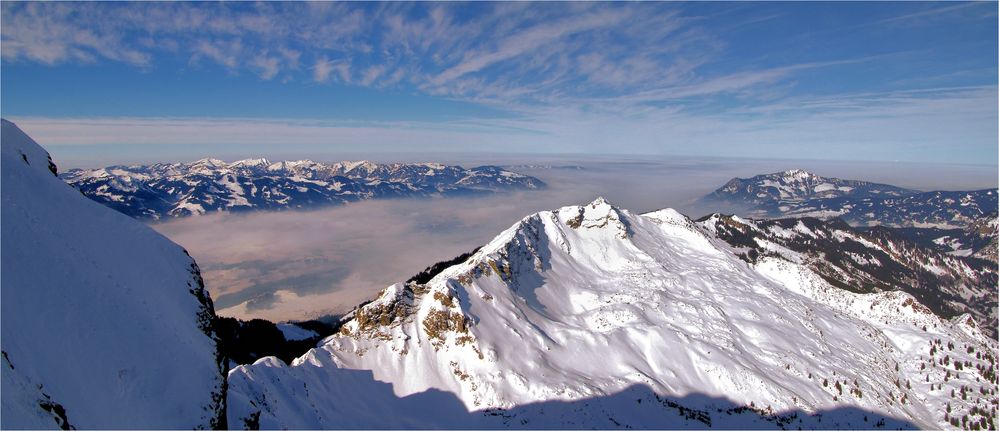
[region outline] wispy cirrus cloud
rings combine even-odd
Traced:
[[[917,25],[941,16],[943,15],[963,12],[969,9],[981,9],[982,4],[975,2],[955,2],[954,4],[938,7],[931,7],[915,12],[890,17],[863,24],[866,25],[904,24],[913,25]],[[993,7],[993,14],[995,9]]]
[[[266,81],[277,78],[352,85],[418,91],[434,95],[500,104],[527,102],[532,104],[564,102],[566,98],[627,97],[636,102],[691,97],[708,97],[751,86],[763,87],[777,84],[806,69],[857,60],[842,58],[804,64],[791,62],[719,73],[717,65],[725,60],[725,31],[712,31],[706,22],[712,19],[679,4],[663,3],[616,4],[600,3],[479,3],[475,4],[395,3],[378,4],[348,3],[7,3],[2,4],[3,60],[46,63],[117,61],[141,67],[157,67],[157,58],[179,56],[193,65],[216,64],[232,73],[249,72]],[[867,22],[871,25],[980,9],[975,3],[963,3],[903,13]],[[720,26],[723,30],[757,25],[781,16],[768,11]],[[301,63],[313,65],[303,71]]]
[[[473,53],[459,63],[445,70],[434,78],[433,82],[439,84],[448,82],[465,75],[476,72],[502,61],[547,47],[554,42],[584,31],[616,26],[629,16],[619,10],[608,13],[601,11],[564,19],[543,25],[535,25],[502,40],[495,49],[482,53]]]
[[[85,143],[284,142],[393,148],[416,144],[463,148],[471,141],[485,148],[500,147],[515,151],[603,151],[610,148],[632,153],[742,153],[747,142],[761,155],[799,151],[807,140],[835,143],[842,158],[866,144],[883,149],[884,157],[911,151],[978,160],[995,153],[995,51],[947,39],[948,25],[932,27],[938,33],[903,35],[945,40],[939,45],[847,41],[854,33],[875,32],[879,25],[943,20],[992,11],[984,3],[826,6],[821,4],[756,5],[653,3],[331,3],[6,3],[2,3],[2,58],[6,65],[28,62],[47,64],[118,62],[146,71],[178,64],[195,69],[217,68],[235,77],[325,88],[356,87],[482,106],[503,114],[456,121],[350,123],[347,118],[300,121],[274,117],[264,121],[233,118],[125,118],[18,118],[48,142],[69,145]],[[798,21],[814,14],[816,7],[832,12],[858,9],[809,26]],[[947,141],[973,142],[974,151],[964,154],[945,151]],[[995,29],[972,17],[954,23],[972,23],[985,32]],[[953,87],[976,86],[967,92]]]
[[[317,59],[313,68],[312,78],[317,82],[321,83],[325,83],[334,77],[338,79],[343,83],[351,83],[350,68],[350,64],[342,60],[334,61],[324,57]]]
[[[583,92],[587,82],[598,87],[623,89],[620,84],[645,82],[655,77],[649,71],[687,61],[678,56],[662,56],[666,51],[711,50],[711,40],[668,36],[679,30],[694,31],[677,6],[661,4],[623,6],[604,4],[376,4],[294,3],[218,4],[196,3],[3,3],[3,59],[10,62],[35,61],[50,64],[83,61],[117,61],[145,67],[156,67],[156,58],[180,56],[193,65],[216,64],[233,73],[248,71],[267,81],[278,77],[301,78],[300,62],[314,65],[304,78],[324,84],[336,76],[341,83],[374,87],[399,86],[441,95],[473,99],[517,96],[539,100],[565,91],[551,84],[573,81],[581,63],[603,62],[604,68],[587,68],[589,80],[573,83]],[[642,70],[642,79],[625,72]],[[609,64],[622,64],[617,71],[609,70]],[[600,52],[601,59],[585,55]],[[514,91],[487,91],[496,87]]]
[[[131,44],[125,37],[125,32],[116,28],[98,28],[73,24],[81,15],[73,5],[64,3],[43,5],[35,3],[17,4],[18,14],[14,17],[7,12],[15,9],[15,5],[5,4],[3,8],[3,27],[0,33],[3,37],[2,56],[6,59],[22,58],[50,65],[66,61],[95,62],[98,58],[127,63],[136,66],[149,65],[152,55]]]
[[[207,58],[234,71],[240,64],[239,56],[243,48],[240,40],[216,40],[212,41],[206,40],[201,40],[196,43],[191,58],[191,62],[196,62],[202,58]]]
[[[266,54],[261,54],[251,59],[251,65],[255,67],[258,71],[261,79],[266,80],[273,79],[279,71],[280,65],[280,59],[277,57],[270,56]]]

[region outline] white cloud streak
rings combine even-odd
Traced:
[[[262,54],[255,57],[252,61],[252,63],[258,70],[260,78],[264,80],[271,80],[279,73],[280,67],[280,61],[278,58],[267,56],[266,54]]]
[[[490,52],[481,54],[472,54],[469,58],[454,66],[444,71],[434,79],[435,83],[440,84],[448,82],[470,73],[477,72],[491,65],[535,50],[544,48],[552,42],[577,33],[597,28],[615,26],[622,22],[628,15],[617,11],[612,13],[601,12],[575,17],[552,23],[540,24],[518,33],[504,40],[498,48]]]
[[[323,83],[328,81],[333,70],[333,66],[331,62],[324,57],[317,60],[313,68],[313,80],[317,82]]]
[[[300,63],[311,64],[309,78],[318,83],[336,82],[369,87],[410,86],[434,94],[468,99],[526,97],[539,100],[559,91],[552,85],[572,79],[575,58],[589,51],[606,53],[605,64],[619,63],[626,66],[620,73],[592,69],[594,83],[625,89],[616,80],[632,84],[653,78],[652,70],[669,68],[680,57],[660,55],[664,46],[702,52],[710,49],[696,39],[665,38],[687,24],[673,5],[508,4],[496,3],[463,5],[443,4],[257,3],[253,4],[169,3],[3,3],[2,12],[3,60],[8,61],[35,61],[51,65],[69,62],[119,61],[143,67],[156,67],[157,56],[185,56],[193,66],[219,65],[232,74],[246,69],[265,80],[294,78]],[[625,71],[643,71],[641,79],[628,75]],[[459,14],[471,17],[458,20]]]

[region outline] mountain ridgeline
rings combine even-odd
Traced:
[[[719,210],[732,211],[754,218],[793,217],[841,218],[849,224],[857,226],[932,227],[944,229],[965,228],[986,217],[995,218],[999,197],[996,188],[970,191],[935,191],[925,192],[869,182],[823,177],[801,170],[789,170],[770,174],[758,175],[747,179],[735,178],[702,199],[701,203]]]
[[[394,164],[377,164],[365,161],[327,164],[306,160],[271,163],[265,159],[249,159],[228,163],[215,159],[204,159],[194,162],[128,166],[114,166],[97,169],[73,169],[59,176],[90,198],[135,218],[158,219],[223,212],[312,208],[378,198],[423,197],[435,195],[460,196],[542,188],[546,185],[536,178],[508,171],[496,166],[482,166],[468,169],[434,163]]]

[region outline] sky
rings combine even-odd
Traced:
[[[997,2],[609,3],[247,3],[185,2],[0,3],[0,115],[15,122],[50,151],[61,166],[113,164],[124,161],[176,161],[223,153],[231,159],[251,156],[369,154],[578,154],[681,155],[997,165],[999,94],[997,87]]]

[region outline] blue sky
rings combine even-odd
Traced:
[[[308,147],[324,153],[461,152],[695,155],[994,164],[998,163],[997,2],[657,3],[2,3],[0,111],[53,151],[103,152],[110,163],[121,153],[183,156],[193,145],[205,150],[245,145],[247,156]]]

